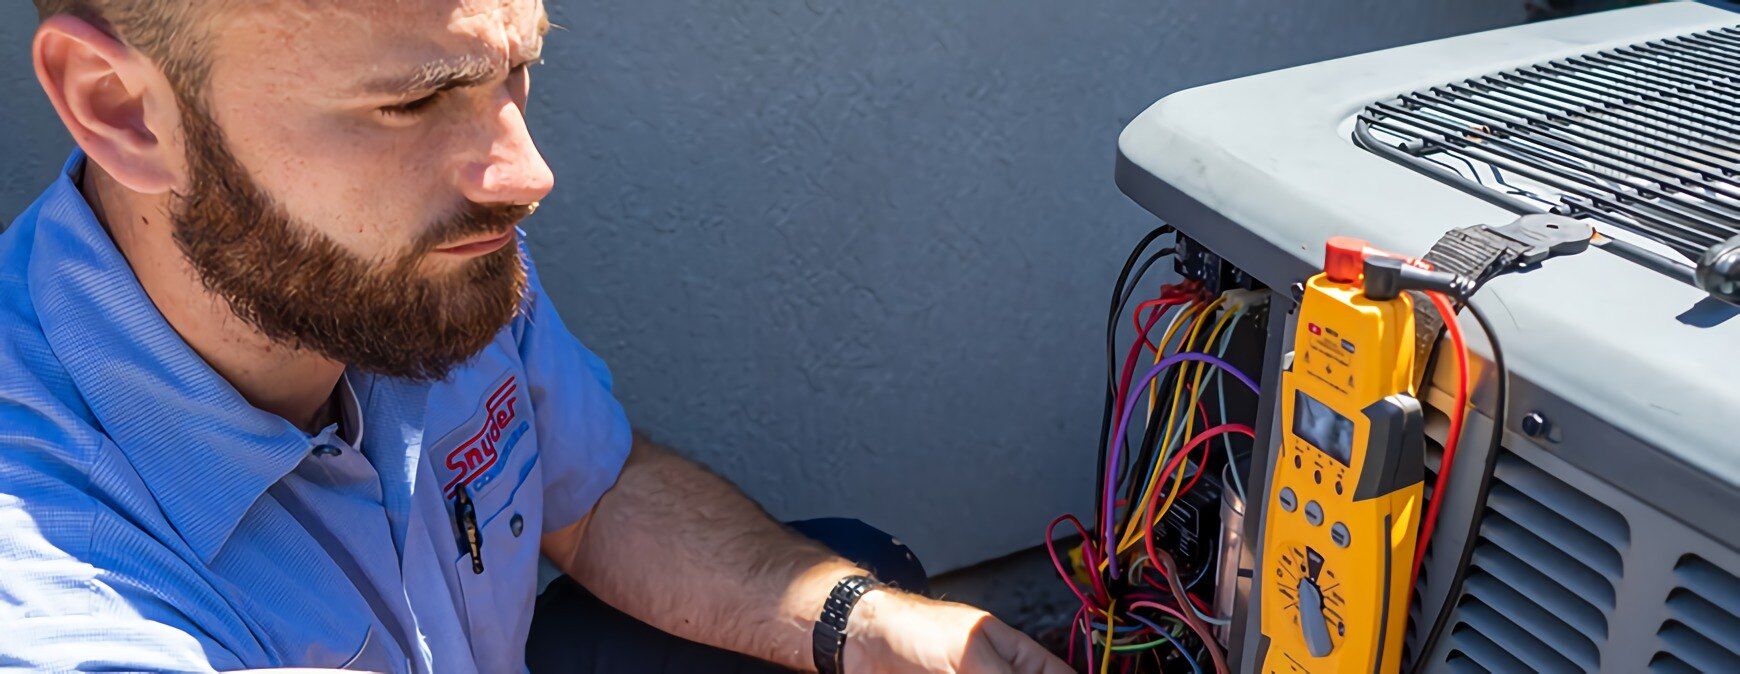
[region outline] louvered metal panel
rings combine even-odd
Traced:
[[[1451,653],[1447,663],[1454,671],[1472,667],[1489,671],[1592,672],[1600,668],[1601,644],[1606,641],[1629,537],[1626,521],[1619,513],[1505,449],[1498,459],[1486,512],[1482,521],[1450,637]]]
[[[1662,649],[1651,663],[1652,670],[1664,672],[1687,671],[1734,671],[1740,668],[1740,580],[1698,555],[1684,555],[1674,569],[1676,587],[1669,593],[1666,603],[1668,617],[1657,634]]]

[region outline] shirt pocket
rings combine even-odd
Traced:
[[[492,491],[506,495],[491,500],[487,508],[476,512],[484,570],[477,572],[467,542],[461,540],[453,571],[459,580],[473,654],[480,671],[496,671],[504,666],[518,672],[524,666],[513,662],[521,654],[529,628],[535,595],[541,530],[542,493],[539,456],[533,451],[515,475],[502,477],[517,480],[511,485],[499,485]]]

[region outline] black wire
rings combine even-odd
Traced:
[[[1108,381],[1099,442],[1097,446],[1096,487],[1094,492],[1095,518],[1087,528],[1090,536],[1094,538],[1106,515],[1101,496],[1106,488],[1107,445],[1109,440],[1111,419],[1115,396],[1117,360],[1115,350],[1116,327],[1130,293],[1126,292],[1126,284],[1143,251],[1159,237],[1175,230],[1169,225],[1162,225],[1148,233],[1132,250],[1119,275],[1111,297],[1107,327],[1106,350]]]
[[[1131,281],[1124,291],[1118,306],[1117,315],[1121,316],[1127,307],[1128,303],[1138,288],[1141,280],[1152,265],[1161,258],[1175,253],[1177,249],[1169,247],[1155,252],[1146,260],[1142,264],[1135,273]]]
[[[1175,253],[1177,249],[1168,247],[1155,252],[1138,268],[1125,289],[1119,306],[1117,315],[1121,318],[1149,268],[1161,258]],[[1125,458],[1136,458],[1138,451],[1150,442],[1156,429],[1150,424],[1142,439],[1142,443],[1134,450],[1128,445],[1134,437],[1126,433],[1124,453]],[[1119,467],[1119,480],[1128,480],[1131,467],[1143,465],[1143,460],[1138,458],[1135,462]],[[1108,390],[1115,392],[1115,373],[1108,372]],[[1120,407],[1125,402],[1121,400],[1116,400],[1113,404]],[[1169,381],[1174,372],[1170,370],[1167,374]],[[1102,438],[1101,446],[1106,443]]]
[[[1508,373],[1502,348],[1490,323],[1484,313],[1470,301],[1464,305],[1485,333],[1492,350],[1494,366],[1497,379],[1496,398],[1492,430],[1462,548],[1457,564],[1444,600],[1426,637],[1423,641],[1410,671],[1416,674],[1423,672],[1459,601],[1476,544],[1476,538],[1485,512],[1490,486],[1500,452],[1509,392]]]

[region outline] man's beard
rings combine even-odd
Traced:
[[[481,351],[518,311],[526,290],[526,271],[517,246],[511,243],[434,279],[420,274],[418,266],[433,248],[465,236],[502,232],[531,212],[532,206],[468,204],[425,233],[397,260],[373,261],[351,253],[313,227],[295,221],[256,184],[228,150],[219,127],[197,101],[182,100],[183,124],[188,150],[190,188],[170,207],[175,240],[208,289],[225,300],[234,314],[274,342],[316,353],[362,371],[421,380],[443,379],[451,369]]]

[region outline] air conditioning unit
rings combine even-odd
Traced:
[[[1478,224],[1502,225],[1528,213],[1553,213],[1585,220],[1597,230],[1596,249],[1493,280],[1480,294],[1510,364],[1506,423],[1484,509],[1473,512],[1480,465],[1496,387],[1484,357],[1476,359],[1475,409],[1445,494],[1439,526],[1415,592],[1410,652],[1445,601],[1455,605],[1447,628],[1430,653],[1406,653],[1436,672],[1740,672],[1740,307],[1740,157],[1740,15],[1691,3],[1669,3],[1517,27],[1392,49],[1209,85],[1167,96],[1132,121],[1119,138],[1117,184],[1130,198],[1233,267],[1271,288],[1287,289],[1321,269],[1325,238],[1347,234],[1392,251],[1424,252],[1447,231]],[[1227,641],[1235,671],[1257,670],[1260,607],[1247,574],[1226,576],[1241,597]],[[1264,401],[1241,540],[1260,537],[1276,411]],[[1270,308],[1266,391],[1289,333],[1285,291]],[[1460,591],[1448,596],[1454,568],[1468,546],[1473,550]],[[1420,393],[1429,408],[1448,409],[1451,396],[1436,387]],[[1442,441],[1444,414],[1428,411],[1428,436]],[[1245,543],[1243,567],[1256,569],[1252,544]]]

